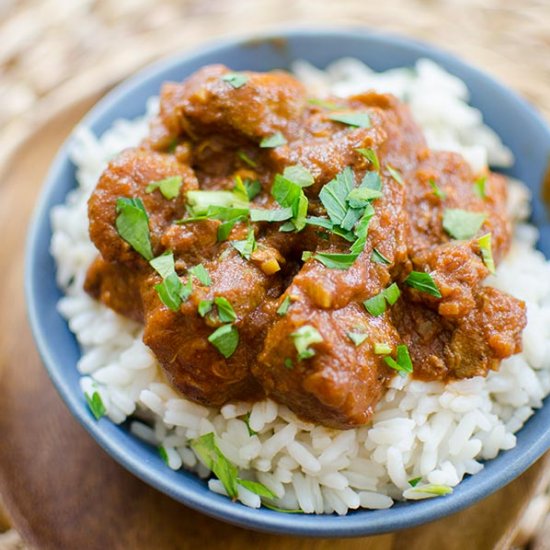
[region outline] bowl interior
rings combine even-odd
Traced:
[[[357,536],[391,531],[433,520],[459,510],[496,490],[516,477],[550,447],[550,407],[548,403],[533,416],[519,433],[517,446],[488,462],[481,472],[464,480],[450,496],[411,503],[399,503],[389,510],[352,512],[343,517],[282,514],[265,509],[253,510],[210,492],[205,483],[186,471],[174,472],[165,466],[155,449],[131,436],[124,426],[116,426],[106,419],[96,422],[89,413],[79,387],[79,375],[75,367],[79,354],[78,346],[66,323],[57,312],[56,303],[61,296],[55,282],[55,265],[48,251],[51,234],[49,211],[53,205],[63,202],[68,191],[75,186],[75,172],[65,144],[54,162],[33,221],[28,241],[26,265],[26,287],[29,315],[37,344],[51,378],[73,414],[114,458],[142,479],[181,502],[215,517],[246,527],[267,531],[317,536]],[[532,108],[511,92],[479,71],[432,47],[406,39],[357,29],[311,29],[280,32],[273,36],[225,42],[161,62],[143,71],[108,94],[82,121],[98,136],[117,118],[132,118],[143,114],[147,98],[158,94],[162,81],[179,81],[205,64],[222,63],[236,70],[266,70],[289,67],[290,62],[298,58],[305,59],[322,68],[340,57],[357,57],[377,70],[413,65],[420,57],[430,58],[465,81],[471,91],[471,103],[482,111],[487,124],[497,132],[516,157],[516,163],[509,173],[527,183],[533,192],[533,222],[541,231],[540,249],[550,258],[550,227],[544,205],[540,199],[540,186],[550,154],[550,132]]]

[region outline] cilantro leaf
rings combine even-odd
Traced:
[[[213,304],[213,300],[201,300],[198,305],[198,309],[197,307],[198,312],[201,317],[205,317],[206,315],[212,311]]]
[[[175,272],[175,266],[173,253],[170,251],[166,251],[165,253],[157,257],[152,259],[149,263],[162,278],[166,278],[171,274]]]
[[[374,344],[374,353],[377,355],[386,355],[390,354],[392,350],[391,346],[386,343],[380,342],[378,342]]]
[[[239,342],[239,334],[237,328],[230,324],[225,324],[220,327],[209,336],[208,340],[225,358],[229,358],[234,353],[238,346]]]
[[[91,396],[86,392],[85,395],[86,402],[96,420],[98,420],[106,414],[106,408],[98,391],[94,391]]]
[[[386,168],[394,180],[401,185],[404,185],[404,182],[401,173],[396,169],[389,164],[386,164]]]
[[[261,191],[261,184],[259,180],[244,179],[244,184],[247,194],[249,201],[252,201]]]
[[[241,150],[242,151],[237,151],[237,155],[239,158],[241,160],[250,167],[255,168],[257,167],[257,162],[250,157],[246,152]]]
[[[250,260],[252,254],[256,249],[256,244],[254,232],[253,228],[249,227],[246,240],[230,241],[230,243],[245,259]]]
[[[259,482],[241,479],[239,478],[237,481],[238,484],[257,495],[261,497],[269,498],[274,499],[278,497],[264,485]]]
[[[358,256],[358,254],[350,253],[326,253],[320,252],[313,255],[312,257],[317,260],[321,263],[326,267],[330,269],[339,269],[343,270],[347,269],[354,263]]]
[[[495,263],[493,257],[492,250],[491,237],[491,233],[487,233],[478,239],[478,243],[481,253],[483,261],[490,273],[495,274]]]
[[[223,485],[228,495],[232,498],[236,498],[238,494],[237,488],[238,470],[223,454],[217,446],[214,433],[210,432],[199,437],[191,441],[190,445],[193,450],[208,469],[210,469]]]
[[[187,192],[187,200],[190,210],[194,216],[204,216],[208,215],[210,209],[215,208],[225,208],[248,209],[249,206],[248,201],[243,199],[242,195],[233,191],[214,190],[210,191],[198,190],[192,190]]]
[[[333,121],[342,123],[353,127],[368,128],[372,125],[368,114],[364,112],[351,112],[349,113],[335,113],[328,115],[328,118]]]
[[[407,285],[420,291],[424,292],[437,298],[441,298],[442,296],[440,291],[436,283],[430,274],[416,271],[412,271],[407,277],[404,282]]]
[[[218,309],[218,314],[220,319],[222,323],[231,323],[237,321],[237,316],[230,302],[224,297],[215,297],[214,302]]]
[[[153,258],[153,254],[151,244],[149,226],[149,219],[141,198],[133,198],[119,197],[116,202],[116,212],[117,214],[115,223],[117,231],[121,238],[129,244],[137,252],[144,258],[149,261]]]
[[[262,139],[260,143],[260,148],[275,148],[283,145],[287,143],[287,140],[281,132],[277,132],[274,134],[269,136]]]
[[[387,265],[391,264],[391,261],[382,254],[377,248],[373,248],[373,251],[371,256],[371,260],[376,263],[381,263],[379,264]]]
[[[312,105],[323,107],[329,110],[336,110],[341,108],[341,106],[336,104],[336,103],[318,98],[310,98],[309,100],[308,98],[308,103]]]
[[[438,186],[433,178],[430,178],[429,183],[429,184],[435,196],[441,200],[444,200],[446,197],[446,193],[442,190]]]
[[[371,148],[359,148],[355,150],[367,159],[372,165],[377,173],[380,169],[380,165],[379,160],[377,154],[375,150]]]
[[[295,183],[303,188],[311,186],[314,182],[314,178],[312,174],[303,166],[298,164],[299,165],[288,166],[284,169],[283,173],[283,177]]]
[[[235,72],[231,72],[227,73],[221,77],[221,80],[230,84],[233,88],[237,89],[241,87],[247,83],[250,77],[242,73]]]
[[[154,287],[161,301],[171,310],[175,312],[178,311],[183,299],[182,294],[183,286],[176,272],[173,272],[164,278],[162,282]]]
[[[350,332],[345,333],[348,337],[354,344],[357,347],[363,343],[368,337],[368,333],[362,333],[350,331]]]
[[[376,317],[382,315],[386,310],[386,303],[393,305],[399,298],[401,293],[397,284],[393,283],[378,294],[363,302],[365,309],[372,315]]]
[[[359,187],[351,190],[347,197],[348,204],[353,208],[360,208],[365,206],[370,201],[374,199],[380,198],[382,196],[382,192],[378,190],[372,189],[368,187]]]
[[[202,263],[188,269],[189,273],[195,277],[201,284],[208,287],[213,283],[208,272]]]
[[[323,186],[319,194],[320,199],[327,212],[328,216],[335,225],[340,225],[346,216],[348,208],[346,202],[347,197],[354,187],[354,176],[351,167],[346,167],[332,180]]]
[[[298,353],[298,360],[300,361],[311,357],[315,355],[315,351],[310,348],[310,345],[317,343],[323,342],[323,338],[317,329],[310,325],[304,325],[298,329],[298,330],[291,334],[291,338],[294,340],[294,344]]]
[[[445,209],[443,217],[443,227],[451,237],[461,240],[466,240],[475,236],[483,224],[486,218],[486,214],[478,212],[473,212],[460,209]]]
[[[422,477],[421,476],[409,480],[408,483],[413,487],[415,487],[422,479]]]
[[[482,175],[475,180],[473,188],[474,192],[479,198],[484,199],[487,197],[486,190],[487,177],[486,175]]]
[[[145,189],[146,193],[151,193],[158,189],[159,189],[161,193],[167,200],[171,200],[177,197],[179,193],[182,183],[182,176],[173,176],[157,181],[151,182]]]
[[[410,357],[408,349],[406,345],[402,344],[397,346],[396,360],[391,357],[384,357],[385,363],[391,368],[397,371],[401,375],[405,375],[413,372],[413,366]]]
[[[293,213],[292,208],[289,207],[281,209],[250,209],[250,217],[251,221],[256,222],[262,221],[271,222],[278,222],[287,220],[293,218]]]
[[[271,194],[278,204],[284,208],[291,208],[293,215],[291,224],[282,226],[281,230],[285,231],[294,229],[299,231],[305,227],[305,223],[308,207],[308,201],[302,189],[298,184],[279,174],[275,176]]]
[[[408,490],[409,492],[428,494],[436,496],[442,496],[453,493],[452,487],[446,485],[434,484],[428,484],[421,486],[413,486],[413,488]]]
[[[291,300],[290,296],[286,296],[277,310],[277,314],[281,316],[287,315],[286,314],[291,304]]]

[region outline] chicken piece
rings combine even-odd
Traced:
[[[142,148],[125,150],[112,161],[102,175],[88,202],[89,230],[91,239],[105,260],[124,264],[130,267],[142,266],[144,261],[130,245],[120,237],[116,227],[116,202],[121,197],[141,199],[149,217],[149,225],[153,255],[157,255],[163,251],[161,240],[163,234],[173,221],[182,217],[184,212],[184,195],[186,190],[197,188],[198,184],[192,170],[188,167],[177,162],[174,156],[158,153]],[[183,179],[180,192],[175,199],[167,200],[158,189],[150,193],[146,191],[147,186],[153,182],[162,180],[172,176],[179,176]]]

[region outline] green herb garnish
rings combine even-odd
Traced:
[[[354,150],[359,153],[367,159],[372,165],[377,173],[380,169],[379,160],[377,154],[375,150],[371,148],[359,148]]]
[[[495,274],[495,263],[493,258],[492,249],[491,238],[491,233],[487,233],[478,239],[478,243],[481,253],[483,261],[490,273]]]
[[[169,458],[166,449],[162,445],[158,447],[158,451],[159,455],[166,465],[169,465]]]
[[[231,323],[237,321],[237,316],[230,302],[224,297],[217,297],[213,300],[218,309],[218,314],[220,319],[222,323]]]
[[[230,324],[225,324],[220,327],[209,336],[208,340],[225,358],[229,358],[234,353],[238,346],[239,342],[239,334],[237,328]]]
[[[358,256],[358,254],[350,253],[324,253],[320,252],[312,255],[313,258],[317,260],[321,263],[326,267],[330,269],[337,269],[346,270],[354,263]]]
[[[198,305],[198,309],[197,307],[198,312],[201,317],[205,317],[206,315],[212,311],[213,305],[213,300],[201,300]]]
[[[116,202],[116,219],[115,223],[117,231],[121,238],[129,244],[137,252],[144,258],[149,261],[153,258],[153,254],[151,244],[149,226],[149,219],[141,198],[131,198],[119,197]]]
[[[85,397],[87,404],[96,420],[98,420],[106,414],[106,408],[98,391],[94,391],[91,396],[86,392]]]
[[[276,174],[271,192],[272,196],[281,207],[292,209],[292,219],[280,228],[284,231],[290,231],[294,230],[299,231],[305,227],[305,223],[308,207],[308,201],[301,186],[280,174]]]
[[[237,89],[241,87],[247,83],[249,79],[247,75],[240,73],[235,72],[231,72],[226,74],[221,77],[221,80],[230,84],[233,88]]]
[[[261,192],[261,184],[259,180],[255,180],[245,179],[243,183],[248,197],[248,200],[251,201]]]
[[[379,264],[387,265],[391,264],[391,261],[382,254],[378,249],[374,248],[371,256],[371,260],[376,263],[381,263]]]
[[[283,363],[285,368],[290,369],[288,370],[293,369],[294,366],[292,360],[289,358],[285,358],[284,363]]]
[[[335,113],[328,115],[328,118],[333,121],[342,123],[352,127],[369,128],[371,124],[370,118],[368,114],[363,112],[352,112],[348,113]]]
[[[451,237],[461,240],[466,240],[475,236],[483,224],[486,218],[486,214],[478,212],[473,212],[460,209],[445,209],[443,217],[443,227]]]
[[[475,181],[473,186],[474,194],[476,194],[479,198],[484,199],[487,197],[486,191],[487,175],[483,175],[478,178]]]
[[[403,178],[400,172],[389,164],[386,164],[386,168],[394,180],[401,185],[405,185],[404,184]]]
[[[178,311],[182,301],[187,299],[192,290],[188,285],[191,285],[191,278],[185,287],[182,283],[176,272],[174,272],[164,278],[162,282],[154,287],[162,303],[174,312]]]
[[[371,298],[363,302],[365,309],[372,315],[376,317],[382,315],[386,310],[387,304],[392,305],[397,301],[400,295],[400,290],[396,283],[392,283],[390,286]]]
[[[260,148],[275,148],[283,145],[287,143],[287,140],[281,132],[277,132],[274,134],[269,136],[262,139],[260,143]]]
[[[188,269],[189,273],[195,277],[201,284],[208,287],[213,283],[208,272],[202,263]]]
[[[248,260],[250,260],[252,254],[256,249],[256,243],[254,231],[252,227],[249,227],[246,239],[237,241],[230,241],[230,244],[239,252],[241,256]]]
[[[368,334],[367,333],[363,333],[350,331],[346,333],[347,337],[353,342],[356,347],[360,345],[368,338]]]
[[[377,355],[388,355],[392,352],[392,348],[389,344],[381,342],[378,342],[374,344],[374,353]]]
[[[323,186],[319,194],[319,197],[324,206],[331,221],[336,225],[340,225],[345,218],[348,210],[346,199],[354,187],[354,176],[351,167],[346,167],[332,180]]]
[[[414,478],[409,480],[408,482],[412,487],[416,487],[418,484],[422,479],[421,475],[420,477]]]
[[[169,250],[162,254],[162,255],[152,259],[149,263],[162,278],[166,278],[175,272],[175,266],[173,253]]]
[[[159,189],[161,193],[167,200],[171,200],[177,197],[179,193],[182,183],[182,176],[173,176],[157,181],[151,182],[145,189],[146,193],[151,193],[158,189]]]
[[[261,497],[273,499],[278,498],[275,494],[264,485],[258,482],[238,478],[238,484],[257,495]]]
[[[237,151],[237,155],[244,163],[253,168],[257,168],[257,162],[252,159],[246,152],[242,151]]]
[[[446,193],[442,190],[438,186],[433,178],[430,178],[429,183],[429,184],[432,189],[434,195],[441,200],[444,200],[446,197]]]
[[[341,106],[329,101],[318,98],[311,98],[307,100],[309,104],[323,107],[329,110],[336,110],[341,108]]]
[[[396,359],[394,359],[391,357],[385,357],[384,360],[389,367],[397,371],[400,375],[405,376],[405,375],[413,372],[413,366],[410,357],[407,345],[402,344],[397,346]]]
[[[250,217],[251,221],[256,222],[262,221],[271,222],[277,222],[289,220],[293,217],[293,212],[292,208],[289,207],[285,208],[268,210],[270,209],[250,209]]]
[[[291,300],[290,296],[286,296],[277,310],[277,315],[282,316],[286,315],[291,304]]]
[[[412,271],[407,277],[404,282],[409,286],[418,290],[424,292],[437,298],[441,298],[442,296],[440,291],[437,285],[430,274],[422,272]]]
[[[430,484],[426,485],[420,486],[415,486],[414,489],[409,489],[409,491],[413,491],[419,493],[423,493],[432,495],[437,496],[442,496],[453,493],[453,489],[449,486],[436,484]]]
[[[310,325],[304,325],[290,335],[294,341],[294,344],[298,353],[298,360],[300,361],[311,357],[315,355],[315,351],[309,347],[310,345],[322,342],[323,338],[316,328]]]
[[[314,177],[306,168],[301,165],[294,165],[292,166],[288,166],[284,169],[283,173],[283,177],[289,180],[294,182],[302,188],[311,186],[314,182]]]

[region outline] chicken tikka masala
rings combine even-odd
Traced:
[[[144,324],[144,343],[153,351],[171,384],[189,399],[215,408],[232,401],[272,398],[307,420],[344,430],[367,422],[392,377],[399,374],[443,382],[483,375],[521,348],[521,334],[526,322],[524,303],[483,283],[510,246],[511,226],[506,212],[507,192],[505,178],[493,173],[476,174],[459,154],[430,150],[408,107],[390,95],[369,92],[346,98],[313,99],[300,82],[286,72],[235,72],[219,65],[204,67],[183,82],[163,85],[159,113],[140,147],[125,150],[107,165],[89,201],[89,233],[100,254],[87,273],[86,291],[117,312]]]

